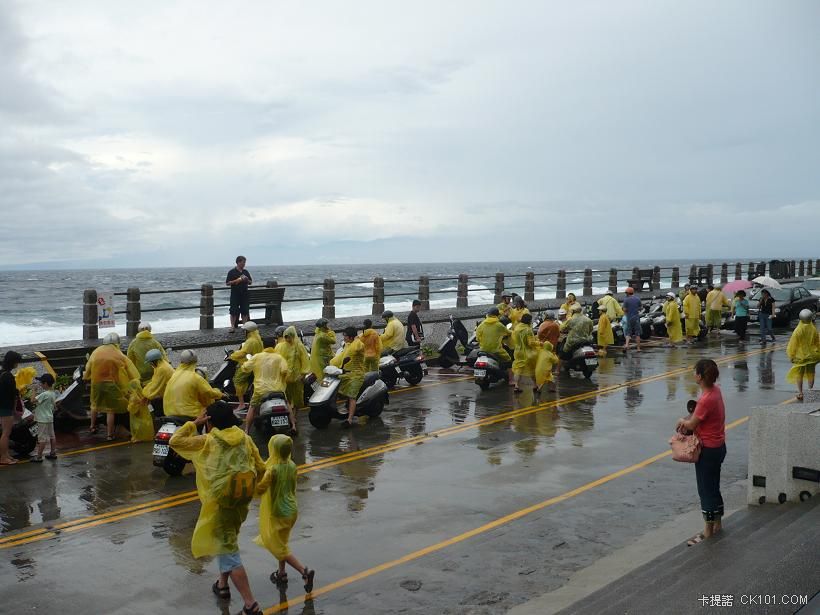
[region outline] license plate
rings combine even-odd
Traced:
[[[160,427],[159,432],[160,433],[173,433],[176,431],[177,427],[176,425],[170,424],[165,424]]]
[[[420,365],[420,367],[422,370],[426,370],[428,367],[426,363],[425,362],[421,362]]]
[[[593,358],[591,359],[587,359],[585,360],[585,364],[588,366],[597,365],[597,360]]]
[[[395,367],[395,370],[397,374],[402,374],[402,370],[399,366]]]
[[[153,456],[167,456],[169,451],[169,445],[154,444],[153,451]]]
[[[289,423],[289,417],[285,415],[277,415],[271,417],[271,425],[274,427],[287,426]]]
[[[475,369],[474,372],[474,377],[478,378],[482,378],[486,377],[486,370],[484,369]]]

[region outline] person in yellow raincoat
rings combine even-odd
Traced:
[[[336,337],[335,332],[328,327],[328,320],[324,318],[320,318],[315,324],[314,336],[310,354],[310,370],[319,381],[323,377],[323,369],[328,365],[333,355],[333,348],[336,342]]]
[[[98,412],[107,413],[107,440],[112,441],[114,437],[116,415],[128,412],[129,397],[132,391],[139,388],[140,375],[135,366],[119,348],[120,338],[117,333],[108,333],[103,340],[103,344],[91,352],[82,378],[91,382],[91,432],[95,433],[97,426],[96,421]]]
[[[540,345],[535,338],[532,328],[532,315],[528,313],[522,316],[520,322],[515,325],[511,336],[514,347],[514,359],[512,365],[515,387],[513,392],[520,393],[522,384],[525,385],[534,380],[535,363]]]
[[[537,388],[540,392],[544,384],[553,383],[553,371],[560,361],[554,351],[553,345],[548,340],[542,343],[537,354],[535,369],[535,382]]]
[[[814,315],[809,309],[803,309],[799,314],[800,321],[791,336],[786,351],[788,357],[793,365],[787,374],[787,381],[797,385],[798,390],[797,399],[803,400],[803,380],[806,379],[809,389],[814,389],[816,363],[820,362],[820,337],[814,322]]]
[[[262,613],[251,591],[246,572],[240,558],[238,536],[249,510],[249,505],[266,468],[253,441],[238,426],[230,404],[220,401],[210,406],[205,414],[181,426],[169,441],[169,445],[180,455],[194,464],[198,494],[201,502],[201,507],[191,542],[193,557],[217,556],[219,575],[211,590],[222,600],[230,599],[229,578],[240,593],[245,605],[244,613],[257,614]],[[198,426],[208,423],[210,429],[206,435],[197,434]]]
[[[598,300],[599,310],[599,314],[597,341],[599,348],[603,350],[603,354],[606,354],[606,350],[608,346],[614,344],[614,336],[611,323],[615,320],[620,319],[624,314],[623,309],[615,298],[611,290],[607,290],[606,294]]]
[[[382,344],[380,336],[372,327],[372,320],[366,318],[363,322],[363,330],[359,338],[365,346],[364,363],[365,373],[379,371],[379,361],[382,351]]]
[[[304,406],[304,385],[303,378],[310,370],[310,358],[304,345],[298,337],[295,326],[288,326],[285,331],[282,340],[275,346],[275,351],[287,361],[287,387],[285,392],[288,403],[295,410]]]
[[[709,284],[709,291],[705,299],[706,309],[706,324],[709,332],[719,331],[721,325],[722,311],[732,305],[719,286],[715,287]]]
[[[513,302],[513,306],[509,313],[509,318],[514,328],[521,320],[525,314],[530,314],[525,302],[520,296],[516,296]]]
[[[270,578],[280,589],[288,584],[286,564],[290,564],[303,578],[305,592],[310,593],[313,587],[315,571],[304,566],[291,552],[289,545],[290,534],[298,516],[298,506],[296,496],[297,466],[291,458],[293,442],[287,435],[276,434],[268,442],[269,453],[265,472],[257,487],[257,494],[261,495],[259,518],[259,534],[253,542],[267,549],[278,560],[278,570],[273,573]]]
[[[387,310],[382,313],[382,318],[386,323],[384,331],[380,336],[381,341],[384,353],[390,352],[391,353],[402,349],[406,347],[405,330],[404,325],[394,316],[392,311]]]
[[[347,327],[343,333],[345,345],[342,352],[338,354],[331,360],[331,364],[343,370],[339,387],[339,394],[348,398],[347,404],[348,408],[348,418],[342,422],[342,428],[349,428],[355,423],[356,400],[364,381],[365,371],[364,363],[365,347],[362,341],[358,338],[354,327]]]
[[[240,348],[229,355],[229,358],[237,364],[233,379],[234,388],[239,402],[237,410],[242,410],[245,406],[245,396],[250,385],[250,372],[242,370],[241,367],[246,361],[248,355],[255,355],[263,351],[264,345],[256,323],[252,321],[248,321],[240,325],[246,331],[246,338]]]
[[[163,415],[162,399],[167,383],[175,371],[163,356],[162,352],[155,347],[146,352],[144,360],[153,371],[151,379],[140,389],[132,391],[129,401],[128,409],[129,413],[131,438],[131,442],[150,441],[154,438],[154,428],[153,419],[148,408],[149,401],[154,406],[154,410],[159,417]]]
[[[257,412],[263,400],[268,394],[276,392],[286,393],[289,368],[287,361],[282,354],[271,348],[265,348],[262,352],[255,355],[244,363],[241,369],[253,373],[254,385],[254,391],[246,417],[244,430],[248,433]],[[291,434],[296,435],[295,427],[296,423],[294,408],[288,403],[288,410],[291,419],[291,423],[294,427]]]
[[[571,292],[567,294],[566,301],[560,307],[560,309],[565,310],[568,316],[568,318],[571,313],[571,309],[573,305],[577,303],[577,297]]]
[[[163,397],[163,408],[165,415],[170,416],[186,417],[192,419],[201,415],[207,407],[223,397],[223,392],[213,387],[196,371],[197,356],[192,350],[184,350],[180,356],[180,364],[167,383]]]
[[[145,356],[148,351],[154,349],[159,350],[162,354],[163,358],[167,360],[167,355],[161,343],[153,337],[151,324],[147,322],[141,322],[138,328],[138,333],[128,346],[126,355],[132,362],[140,374],[140,383],[143,387],[150,380],[153,374],[153,369],[149,362],[145,360]]]
[[[686,337],[690,342],[692,338],[697,338],[700,332],[701,304],[701,300],[697,292],[697,287],[692,286],[683,301],[683,310],[686,326]]]
[[[663,307],[666,322],[665,322],[670,344],[674,345],[683,341],[683,336],[680,311],[675,295],[672,291],[666,294],[667,300]]]
[[[509,318],[509,313],[512,308],[511,303],[512,295],[506,293],[501,295],[501,302],[496,306],[499,311],[499,317],[503,317],[505,316]]]
[[[497,356],[502,363],[508,365],[508,380],[510,385],[514,385],[512,370],[510,364],[511,358],[504,346],[505,342],[509,343],[511,335],[510,331],[499,320],[499,311],[497,307],[493,307],[488,311],[486,319],[480,323],[476,330],[476,339],[479,344],[480,350]]]

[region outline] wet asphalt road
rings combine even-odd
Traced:
[[[381,418],[343,432],[336,423],[320,433],[310,426],[303,411],[293,459],[303,466],[298,488],[300,516],[290,542],[294,554],[317,571],[315,598],[306,602],[292,570],[290,591],[281,595],[267,578],[275,565],[269,553],[253,544],[259,522],[255,503],[241,535],[242,556],[258,601],[272,613],[290,598],[289,613],[501,613],[512,606],[558,587],[576,570],[629,543],[634,535],[698,506],[693,468],[665,457],[617,477],[610,475],[668,450],[667,440],[688,399],[698,395],[689,367],[702,356],[719,360],[728,424],[749,414],[751,406],[779,403],[793,396],[793,387],[786,382],[785,338],[779,345],[739,347],[732,334],[692,348],[647,348],[640,354],[610,352],[590,381],[560,375],[558,390],[535,399],[528,391],[516,397],[506,385],[482,393],[465,372],[433,369],[419,387],[395,392]],[[216,563],[192,558],[189,544],[199,507],[192,475],[173,478],[152,467],[149,444],[127,444],[84,451],[105,442],[67,439],[63,444],[79,447],[53,462],[0,468],[0,603],[19,612],[159,613],[235,613],[242,607],[236,590],[230,607],[217,604],[209,588],[216,575]],[[725,484],[746,478],[747,424],[742,423],[729,431],[723,477]]]

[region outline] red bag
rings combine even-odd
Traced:
[[[676,461],[690,463],[695,463],[698,461],[702,446],[698,437],[694,434],[686,435],[678,431],[668,440],[672,450],[672,458]]]

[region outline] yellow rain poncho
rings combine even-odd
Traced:
[[[251,405],[256,407],[260,404],[263,397],[272,392],[285,392],[287,388],[288,365],[285,359],[273,349],[265,348],[263,352],[256,354],[243,365],[241,369],[253,374],[254,380],[254,394],[251,400]]]
[[[498,317],[492,316],[487,316],[484,321],[480,324],[476,330],[476,338],[482,351],[498,356],[501,360],[506,362],[511,360],[509,355],[503,344],[508,341],[511,335],[510,331],[499,321]]]
[[[681,318],[679,308],[675,300],[670,300],[665,303],[663,307],[666,323],[667,332],[670,342],[675,343],[680,343],[683,339],[683,335],[681,323]]]
[[[177,416],[195,418],[202,414],[212,403],[222,398],[222,392],[215,388],[211,387],[207,381],[195,371],[195,364],[181,364],[175,371],[167,383],[163,398],[164,413],[168,416]]]
[[[362,333],[359,338],[365,346],[364,365],[365,372],[379,371],[379,361],[382,350],[382,343],[379,334],[373,329],[365,329]]]
[[[531,325],[522,323],[518,323],[515,327],[512,334],[512,339],[514,346],[514,359],[512,365],[513,374],[520,376],[534,377],[535,363],[540,346],[534,336]]]
[[[229,358],[237,363],[236,369],[233,380],[234,387],[237,395],[240,399],[244,399],[244,396],[250,384],[250,372],[241,369],[242,365],[247,361],[247,355],[255,355],[263,351],[264,345],[258,330],[247,331],[247,337],[239,349],[230,354]]]
[[[145,442],[153,440],[154,436],[154,428],[152,416],[148,408],[148,400],[143,397],[142,393],[138,390],[133,390],[130,395],[128,404],[129,420],[129,430],[131,434],[131,442]]]
[[[569,316],[570,310],[571,306],[575,304],[578,301],[573,293],[569,293],[567,296],[567,301],[560,306],[560,308],[566,311]]]
[[[276,346],[275,351],[286,360],[288,372],[287,377],[286,398],[294,410],[304,406],[304,391],[303,376],[310,372],[310,358],[304,345],[298,337],[294,326],[290,326],[285,330],[283,339]]]
[[[298,508],[296,496],[297,466],[291,459],[292,441],[290,437],[280,434],[272,436],[268,444],[269,454],[264,475],[257,486],[257,493],[261,495],[259,522],[259,534],[254,541],[257,545],[267,548],[278,561],[282,561],[291,553],[289,547],[289,537],[298,515]]]
[[[238,551],[238,536],[241,525],[247,517],[250,501],[259,479],[265,470],[265,466],[254,443],[240,428],[233,426],[222,430],[214,428],[206,435],[198,435],[196,424],[187,421],[172,437],[169,444],[181,456],[193,462],[196,472],[196,481],[201,507],[191,543],[193,557],[200,557],[234,553]],[[253,488],[248,495],[248,487]]]
[[[406,347],[405,330],[404,326],[396,317],[392,317],[387,320],[384,332],[380,336],[380,340],[384,351],[388,349],[396,351]]]
[[[598,346],[605,350],[610,345],[614,344],[614,336],[610,319],[606,311],[601,311],[598,323],[597,342]]]
[[[621,318],[624,314],[623,310],[619,302],[611,295],[605,295],[597,301],[600,307],[600,312],[605,312],[609,319],[610,323]]]
[[[167,360],[167,355],[163,347],[160,342],[156,340],[150,331],[145,330],[139,332],[128,346],[127,355],[137,369],[140,375],[140,381],[142,385],[148,382],[151,378],[153,374],[153,370],[151,364],[145,361],[145,355],[150,349],[157,349],[162,353],[162,357]]]
[[[336,337],[335,332],[327,328],[317,328],[314,333],[313,342],[310,354],[310,370],[318,380],[323,377],[323,370],[329,364],[330,360],[333,356],[333,348],[336,342]]]
[[[142,395],[146,400],[162,399],[167,385],[174,373],[173,367],[165,360],[160,360],[154,369],[151,379],[142,389]]]
[[[16,388],[22,397],[25,394],[26,390],[33,382],[37,374],[36,369],[32,367],[24,367],[17,370],[14,375]]]
[[[797,326],[792,334],[787,347],[786,352],[793,366],[787,374],[787,381],[796,384],[801,376],[810,376],[814,374],[816,365],[820,360],[820,337],[814,323],[801,321]]]
[[[110,344],[100,346],[93,351],[88,360],[83,378],[91,381],[91,409],[96,412],[115,413],[121,414],[127,412],[130,392],[139,386],[140,375],[133,363],[122,353],[118,346]]]
[[[584,342],[592,339],[592,331],[594,326],[591,319],[581,313],[577,313],[568,321],[567,330],[567,335],[564,347],[567,349],[575,348]]]
[[[514,328],[521,320],[524,314],[531,314],[527,307],[518,308],[512,307],[509,312],[509,318]]]
[[[537,356],[535,371],[535,377],[536,385],[540,388],[543,384],[553,382],[553,371],[554,367],[559,361],[551,343],[548,341],[542,344]]]
[[[683,311],[686,322],[686,335],[690,337],[699,335],[700,331],[701,303],[699,296],[690,292],[683,300]]]
[[[496,306],[499,311],[499,317],[507,316],[508,318],[510,312],[512,308],[511,304],[502,301]]]
[[[356,398],[363,384],[365,375],[364,358],[365,347],[360,339],[357,338],[345,345],[342,352],[338,354],[331,360],[331,364],[344,370],[339,387],[339,394],[351,398]],[[351,358],[345,363],[346,358]]]
[[[724,307],[728,308],[731,304],[726,296],[721,290],[716,288],[712,290],[707,294],[705,302],[706,304],[706,323],[709,328],[719,328],[721,324],[721,318]]]

